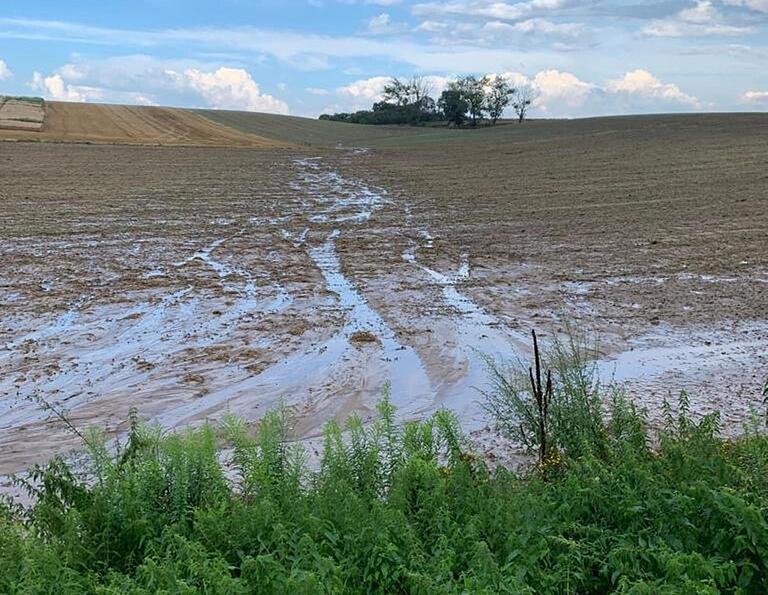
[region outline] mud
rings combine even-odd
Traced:
[[[759,315],[732,317],[725,311],[686,323],[677,316],[654,320],[645,306],[618,308],[635,290],[656,291],[673,281],[705,292],[732,291],[742,283],[766,284],[764,270],[668,272],[628,266],[624,274],[588,279],[563,257],[560,276],[552,274],[552,260],[519,254],[502,258],[497,250],[466,239],[471,216],[448,211],[402,184],[370,174],[378,158],[376,152],[348,151],[296,154],[222,150],[36,146],[0,147],[5,186],[0,197],[9,207],[1,217],[3,266],[0,276],[0,474],[14,473],[78,444],[40,405],[43,401],[67,410],[76,425],[97,424],[116,434],[124,431],[130,408],[169,429],[220,417],[229,411],[256,422],[266,410],[283,402],[293,415],[296,439],[314,440],[329,419],[343,420],[355,411],[370,420],[386,386],[402,418],[420,418],[443,406],[455,410],[475,441],[491,457],[509,457],[516,452],[495,435],[478,402],[487,378],[483,354],[503,360],[526,355],[531,327],[545,334],[563,332],[564,319],[588,320],[601,341],[601,375],[620,383],[656,416],[663,398],[687,388],[696,412],[721,411],[728,432],[736,432],[760,400],[761,377],[768,368],[768,326]],[[676,308],[685,308],[685,294],[679,293]],[[32,159],[49,164],[42,173]],[[746,310],[738,291],[731,297]]]

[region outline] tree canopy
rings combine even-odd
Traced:
[[[473,127],[486,120],[494,126],[508,107],[512,106],[519,122],[524,120],[534,97],[530,87],[516,89],[502,76],[480,76],[468,75],[451,82],[436,101],[431,95],[433,88],[427,78],[415,76],[408,79],[392,78],[384,87],[381,100],[373,104],[371,109],[348,113],[322,114],[319,119],[343,122],[378,125],[388,124],[423,125],[433,122],[445,122],[449,125],[459,127],[468,123]]]

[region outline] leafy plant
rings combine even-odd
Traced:
[[[542,354],[535,331],[533,331],[533,362],[530,366],[519,360],[511,366],[486,357],[491,389],[483,392],[485,409],[495,421],[502,433],[538,453],[539,462],[543,463],[549,451],[553,455],[560,451],[575,457],[588,450],[604,453],[607,443],[600,381],[591,355],[596,351],[583,339],[570,332],[565,341],[555,337],[546,353]]]
[[[291,442],[290,419],[284,407],[268,414],[255,428],[230,415],[219,427],[207,425],[171,435],[140,423],[134,411],[127,441],[111,445],[102,432],[79,430],[90,465],[77,472],[62,458],[38,467],[21,484],[30,490],[31,508],[0,505],[0,593],[309,593],[764,593],[768,587],[768,437],[757,423],[739,440],[723,441],[716,416],[693,417],[686,394],[665,407],[665,427],[651,436],[644,417],[620,392],[610,392],[605,416],[594,404],[594,376],[573,364],[575,343],[548,350],[527,370],[528,412],[546,416],[546,437],[562,459],[554,474],[547,463],[518,475],[500,466],[493,475],[469,450],[453,413],[441,410],[428,420],[401,424],[386,394],[379,406],[379,419],[367,425],[353,415],[345,425],[327,424],[321,460],[311,465],[304,450]]]

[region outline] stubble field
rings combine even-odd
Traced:
[[[481,436],[487,423],[476,402],[486,376],[477,350],[496,356],[524,355],[529,329],[559,333],[567,323],[600,336],[602,374],[618,378],[654,412],[668,393],[688,388],[697,411],[721,410],[727,429],[735,433],[755,405],[768,368],[768,162],[768,116],[732,115],[601,119],[569,122],[535,122],[474,131],[373,131],[368,143],[361,128],[313,128],[315,148],[193,148],[30,143],[0,143],[2,270],[0,274],[0,474],[13,473],[77,443],[40,406],[41,399],[67,409],[76,425],[100,424],[120,433],[133,407],[144,417],[173,428],[232,411],[254,421],[282,400],[294,416],[297,438],[314,439],[325,421],[357,411],[370,418],[386,381],[391,380],[393,400],[405,417],[420,417],[442,405],[458,410],[468,429]],[[237,134],[264,134],[264,121],[247,128],[237,114],[206,114]],[[276,144],[288,144],[296,129],[275,131]],[[494,450],[496,438],[485,434],[483,447]]]

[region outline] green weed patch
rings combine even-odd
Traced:
[[[493,473],[468,452],[454,416],[442,411],[426,422],[398,425],[387,399],[380,404],[381,420],[368,428],[353,416],[344,432],[335,424],[327,426],[322,459],[311,471],[304,450],[287,442],[288,420],[283,411],[268,414],[255,434],[239,419],[172,435],[135,423],[127,442],[115,451],[98,432],[83,433],[90,465],[82,477],[59,458],[34,470],[26,484],[36,503],[26,512],[7,505],[0,516],[0,593],[762,593],[768,588],[768,518],[768,438],[756,429],[733,443],[719,440],[714,416],[695,422],[682,410],[669,414],[667,427],[656,436],[657,449],[648,445],[642,416],[617,397],[599,431],[600,448],[581,448],[575,458],[563,453],[519,474],[501,468]]]

